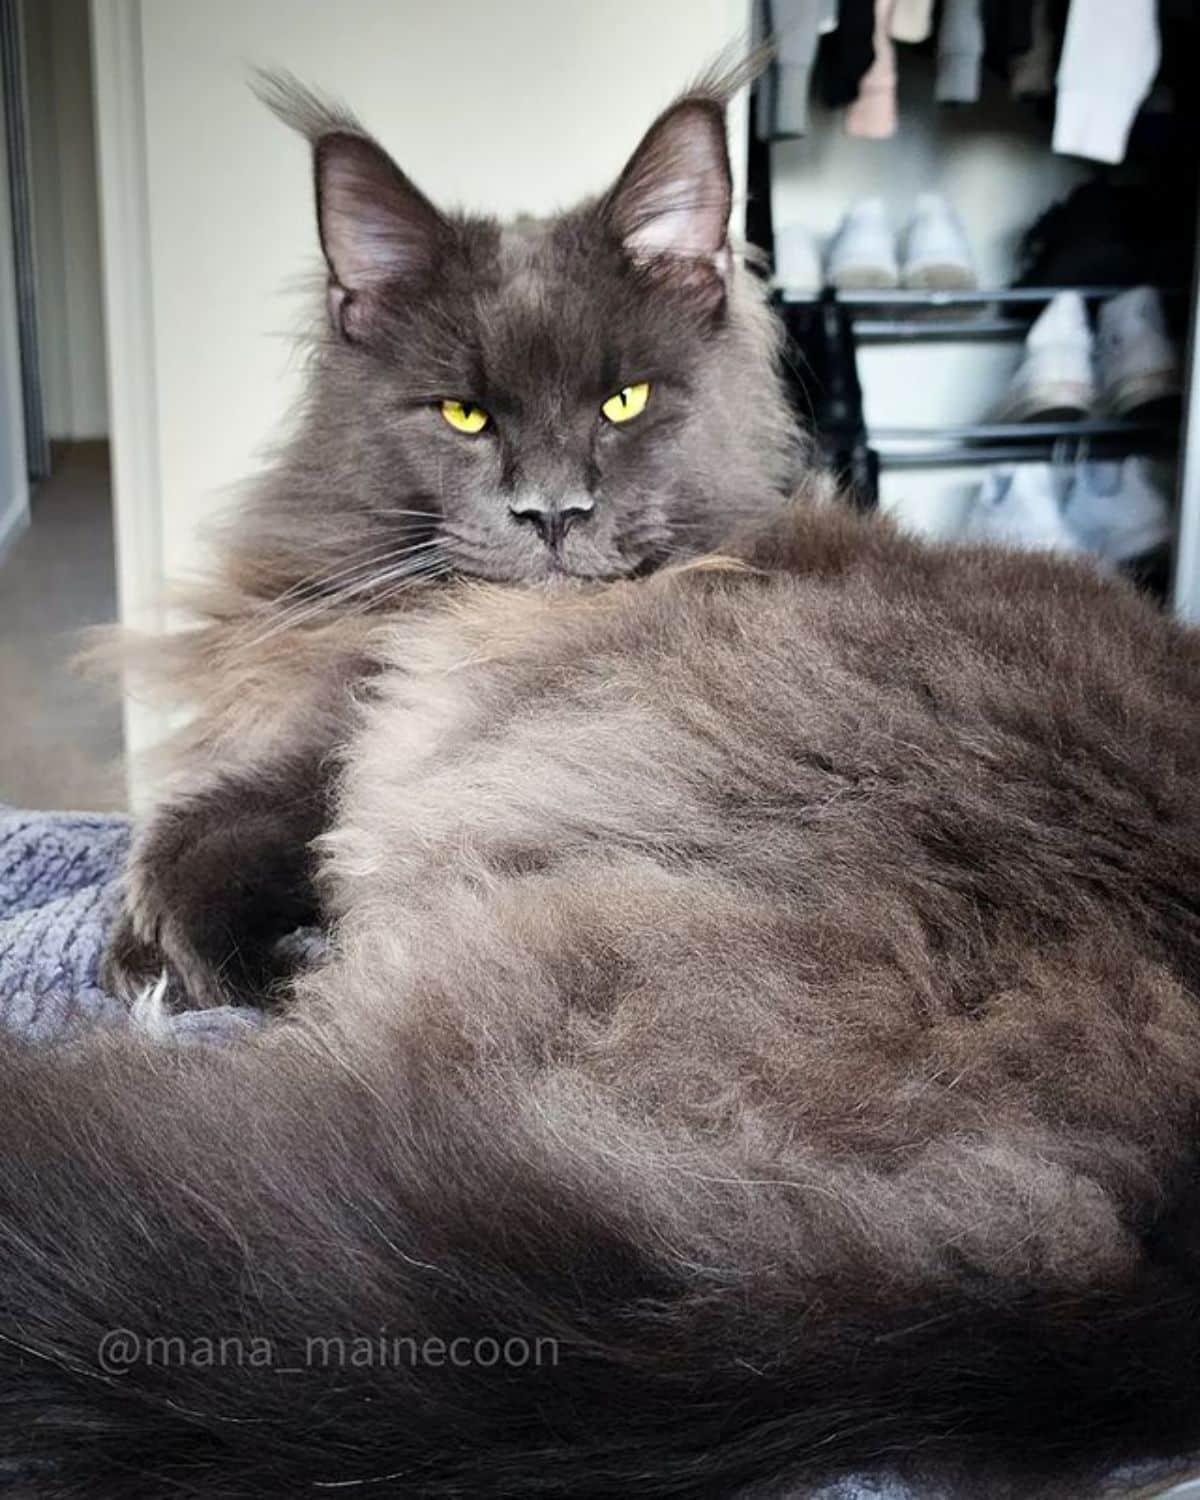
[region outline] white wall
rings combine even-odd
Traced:
[[[883,196],[898,230],[904,227],[917,193],[930,188],[945,193],[958,210],[976,256],[982,286],[1005,286],[1015,277],[1017,242],[1023,230],[1047,207],[1089,173],[1086,167],[1050,152],[1049,125],[1032,105],[1011,102],[997,81],[988,80],[982,105],[950,108],[933,103],[932,63],[908,48],[900,47],[900,130],[893,139],[877,143],[846,136],[840,116],[815,105],[810,136],[773,146],[772,208],[776,228],[799,221],[824,240],[833,234],[849,204],[864,196]],[[859,367],[868,426],[925,427],[981,420],[1021,358],[1019,341],[867,345],[860,352]],[[880,502],[916,527],[935,532],[952,529],[983,471],[968,469],[884,472]]]
[[[103,437],[108,427],[98,201],[87,0],[23,0],[22,19],[25,40],[40,356],[46,426],[51,438],[74,440]]]
[[[422,187],[439,201],[501,212],[549,210],[605,186],[656,112],[725,45],[746,29],[745,0],[656,0],[653,5],[622,7],[598,0],[566,6],[559,0],[462,0],[451,6],[412,0],[147,0],[133,7],[140,30],[149,249],[150,315],[163,570],[184,576],[200,557],[197,527],[253,469],[301,387],[302,362],[290,334],[307,319],[306,285],[318,264],[308,149],[265,111],[246,86],[254,64],[285,67],[349,103]],[[102,123],[122,105],[100,82],[104,194],[117,193],[119,133]],[[98,56],[131,15],[123,0],[95,0]],[[118,453],[119,549],[136,548],[134,500],[122,495]],[[128,618],[140,609],[125,567],[122,609]],[[110,306],[121,251],[107,244]],[[117,356],[113,379],[125,379]]]

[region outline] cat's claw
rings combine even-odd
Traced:
[[[169,1012],[165,1001],[170,987],[170,976],[165,967],[154,982],[144,987],[130,1008],[130,1020],[135,1027],[153,1036],[159,1036],[167,1029]]]

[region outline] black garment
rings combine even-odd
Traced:
[[[1198,137],[1196,126],[1200,97],[1194,85],[1196,47],[1200,39],[1200,4],[1195,0],[1159,0],[1159,20],[1162,60],[1158,82],[1168,89],[1171,108],[1185,128],[1180,132],[1195,145]]]
[[[848,106],[857,98],[860,81],[874,61],[874,0],[839,0],[837,29],[823,37],[819,58],[821,94],[826,104],[833,108]]]
[[[1033,44],[1033,0],[982,0],[982,17],[984,32],[984,60],[988,66],[1007,79],[1012,58],[1030,50]]]
[[[1132,185],[1116,185],[1105,175],[1076,187],[1065,199],[1051,206],[1024,234],[1020,249],[1023,271],[1016,286],[1130,286],[1146,283],[1169,287],[1185,286],[1189,281],[1193,233],[1194,194],[1190,191],[1169,191],[1159,182],[1154,190]]]

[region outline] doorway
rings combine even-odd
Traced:
[[[0,0],[0,47],[4,112],[4,212],[0,272],[9,335],[0,348],[0,399],[4,412],[6,494],[0,509],[0,801],[31,807],[115,808],[124,805],[120,712],[113,693],[82,681],[70,667],[86,628],[111,622],[117,617],[114,532],[108,445],[108,406],[89,8],[86,0]]]

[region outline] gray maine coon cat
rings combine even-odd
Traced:
[[[676,266],[658,232],[605,255],[632,297],[671,303],[659,337],[685,338],[693,378],[672,397],[668,364],[602,372],[587,400],[649,401],[611,436],[579,397],[596,482],[537,489],[540,519],[492,513],[503,583],[454,578],[359,618],[333,587],[293,614],[255,605],[314,555],[288,556],[285,499],[274,489],[246,521],[208,625],[181,649],[206,698],[189,752],[221,766],[160,813],[142,843],[134,913],[208,999],[229,982],[196,936],[213,912],[245,937],[261,896],[296,876],[288,832],[312,861],[261,942],[319,892],[332,943],[261,1036],[225,1048],[180,1050],[127,1034],[0,1049],[0,1482],[23,1500],[232,1500],[334,1493],[434,1499],[803,1496],[856,1471],[901,1476],[931,1496],[1089,1496],[1112,1466],[1200,1449],[1200,736],[1200,640],[1126,588],[1073,561],[925,545],[837,505],[778,499],[782,467],[688,467],[697,408],[716,423],[721,357],[782,421],[765,338],[720,244],[685,235]],[[432,380],[392,430],[500,446],[464,455],[456,484],[532,500],[505,476],[501,394]],[[702,95],[665,116],[617,193],[557,230],[586,259],[587,237],[653,221],[612,214],[664,130],[685,132],[665,181],[703,160],[701,207],[726,183],[717,100]],[[665,501],[655,556],[633,508],[596,543],[612,476],[650,463],[670,443],[696,494]],[[330,299],[347,337],[321,356],[348,383],[387,297],[345,270]],[[244,905],[187,903],[217,859]],[[510,587],[577,558],[589,582]],[[724,537],[718,553],[688,561],[687,522]],[[544,400],[565,405],[566,367],[550,359]],[[116,1372],[100,1353],[116,1329],[130,1358]],[[653,197],[675,231],[676,193]],[[387,521],[364,502],[362,538]]]

